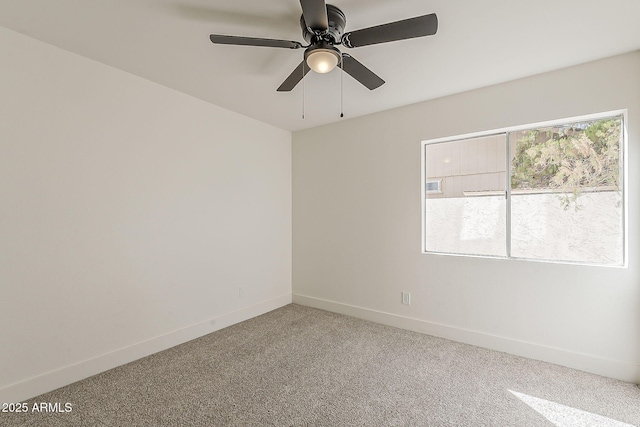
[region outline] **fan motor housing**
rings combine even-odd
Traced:
[[[332,43],[339,44],[346,25],[346,18],[343,12],[338,8],[332,5],[328,4],[327,5],[328,28],[325,34],[317,34],[309,30],[304,20],[304,16],[301,16],[300,21],[300,25],[302,29],[304,39],[309,43],[314,43],[323,40]]]

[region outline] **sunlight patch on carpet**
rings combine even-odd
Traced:
[[[613,427],[635,427],[630,424],[618,421],[610,418],[574,408],[554,402],[509,390],[507,390],[548,420],[558,427],[585,427],[590,426]]]

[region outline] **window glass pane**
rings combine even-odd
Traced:
[[[505,198],[506,178],[506,134],[499,134],[455,141],[425,145],[425,251],[477,255],[506,256],[506,202]]]
[[[624,259],[623,204],[621,154],[622,116],[510,133],[511,167],[511,256],[521,258],[592,263],[611,265],[622,265]]]

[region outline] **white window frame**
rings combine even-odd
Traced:
[[[425,195],[430,194],[442,194],[442,180],[441,178],[439,179],[433,179],[425,180],[425,189],[424,193]],[[437,184],[437,189],[433,190],[434,189],[427,189],[428,184],[433,184],[433,183]]]
[[[628,268],[628,190],[627,185],[628,181],[628,124],[627,109],[621,109],[604,112],[577,116],[502,128],[426,140],[421,141],[421,205],[422,209],[421,220],[421,250],[424,255],[441,255],[509,260],[563,264],[570,264],[618,268]],[[562,125],[569,123],[603,119],[615,116],[622,116],[621,162],[623,169],[621,176],[622,196],[622,215],[623,237],[622,250],[623,261],[622,265],[610,265],[582,262],[576,262],[560,260],[547,260],[523,258],[515,258],[510,255],[511,235],[511,215],[510,208],[511,204],[510,165],[510,153],[509,134],[513,132]],[[468,254],[449,253],[430,251],[426,251],[426,195],[426,147],[431,144],[450,142],[499,134],[506,133],[507,137],[506,169],[507,173],[506,182],[507,209],[506,214],[507,229],[506,233],[507,257],[499,256]]]

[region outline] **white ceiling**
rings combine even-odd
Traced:
[[[211,44],[208,36],[212,33],[303,41],[299,24],[301,10],[298,0],[1,0],[0,5],[0,25],[48,43],[281,128],[294,131],[340,120],[340,70],[324,75],[311,73],[290,93],[280,93],[275,90],[302,59],[303,50],[219,45]],[[640,49],[640,0],[333,0],[347,16],[347,31],[435,12],[439,19],[439,30],[435,36],[345,50],[386,80],[386,84],[372,92],[346,75],[343,79],[344,117],[353,117],[439,97]],[[302,120],[303,85],[305,116]]]

